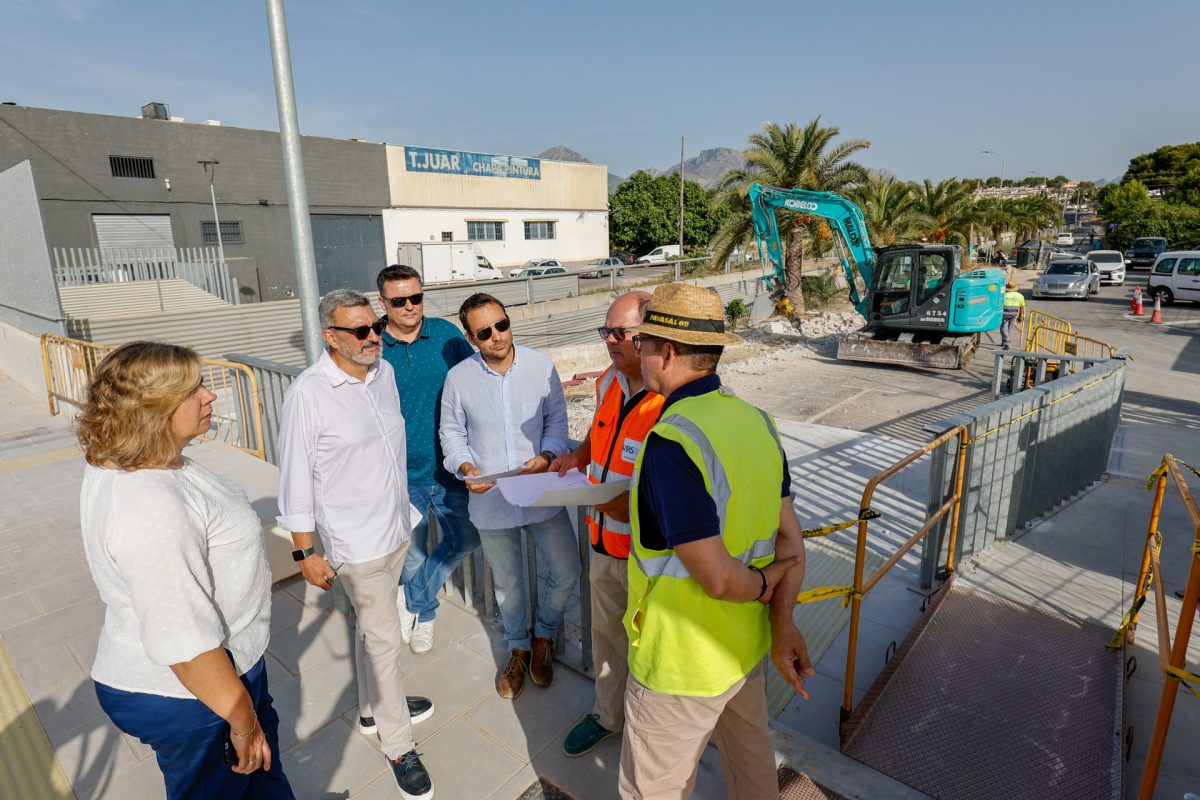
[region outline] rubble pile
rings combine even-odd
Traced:
[[[805,313],[800,316],[800,331],[807,339],[821,339],[852,332],[860,329],[867,323],[857,312],[821,312]]]

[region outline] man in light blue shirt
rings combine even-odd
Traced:
[[[552,460],[568,452],[566,404],[560,380],[552,360],[543,352],[513,345],[510,320],[501,301],[480,292],[468,298],[460,307],[459,318],[468,340],[479,352],[449,370],[443,390],[440,435],[446,470],[468,481],[470,518],[479,531],[483,552],[493,574],[496,596],[510,649],[510,658],[495,680],[499,695],[512,700],[521,694],[526,670],[535,684],[544,687],[551,685],[553,643],[581,570],[578,547],[566,509],[559,507],[520,508],[510,505],[493,483],[473,481],[469,478],[525,467],[532,472],[545,472]],[[538,562],[547,566],[548,576],[532,634],[527,625],[528,602],[520,536],[524,531],[537,549]]]

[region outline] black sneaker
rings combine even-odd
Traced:
[[[416,724],[430,718],[434,712],[434,706],[431,700],[427,698],[418,696],[410,696],[406,699],[412,725]]]
[[[373,717],[358,716],[358,729],[361,734],[368,735],[377,733],[377,726]]]
[[[431,800],[435,794],[432,782],[415,749],[390,762],[392,773],[402,797],[406,800]]]

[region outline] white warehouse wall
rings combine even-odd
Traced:
[[[589,260],[607,257],[609,252],[608,211],[581,211],[466,209],[392,208],[382,210],[385,250],[390,264],[395,258],[398,242],[441,241],[443,231],[451,231],[455,241],[467,241],[467,221],[500,221],[504,223],[505,241],[474,241],[477,250],[497,267],[514,266],[532,259],[553,258],[565,261]],[[525,240],[524,225],[525,221],[555,221],[555,240]]]

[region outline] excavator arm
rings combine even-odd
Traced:
[[[798,189],[781,189],[754,183],[749,188],[753,224],[761,256],[772,264],[773,274],[766,279],[776,294],[782,294],[786,289],[785,255],[780,240],[776,209],[783,209],[823,219],[838,233],[854,263],[850,263],[846,251],[839,254],[850,290],[851,300],[860,314],[866,318],[868,311],[868,297],[875,269],[875,258],[861,210],[853,203],[835,194]]]

